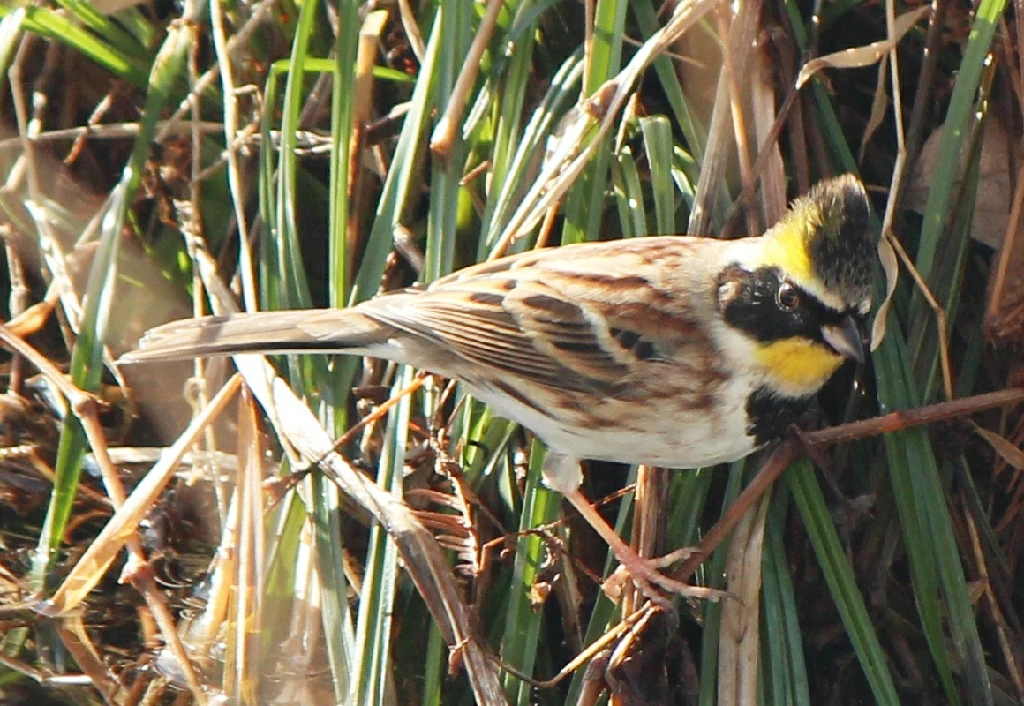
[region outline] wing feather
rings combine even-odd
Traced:
[[[360,312],[412,337],[418,343],[431,342],[437,346],[433,356],[452,355],[468,366],[479,366],[478,377],[486,378],[501,373],[555,390],[569,390],[627,396],[638,380],[657,379],[659,366],[675,363],[696,366],[710,358],[711,337],[700,321],[710,314],[711,285],[695,287],[694,264],[703,260],[694,249],[717,241],[664,237],[541,250],[469,267],[434,283],[426,288],[380,297],[358,306]],[[459,375],[466,378],[467,368],[458,368]]]

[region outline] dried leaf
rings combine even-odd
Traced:
[[[867,145],[873,134],[881,124],[884,118],[888,104],[888,97],[886,92],[887,56],[883,56],[878,69],[876,84],[876,88],[868,122],[865,128],[862,138],[857,162],[863,162]]]
[[[1008,463],[1018,470],[1024,470],[1024,451],[1016,446],[1006,438],[989,430],[983,428],[976,424],[972,424],[976,432],[991,445],[994,450]]]
[[[930,11],[930,5],[923,5],[896,18],[894,28],[895,36],[859,47],[850,48],[811,60],[804,65],[796,81],[796,89],[800,88],[817,73],[826,68],[860,68],[876,63],[896,46],[909,29]]]
[[[887,237],[883,235],[879,240],[877,248],[879,259],[886,277],[886,296],[879,308],[872,327],[870,349],[873,353],[884,340],[887,316],[891,305],[892,297],[896,287],[898,276],[898,263],[896,255]]]
[[[1021,227],[1021,213],[1024,208],[1024,182],[1018,182],[1016,188],[1005,237],[1002,244],[990,278],[984,323],[986,338],[998,345],[1020,345],[1024,340],[1024,239]]]
[[[976,240],[999,250],[1008,226],[1012,196],[1012,165],[1020,162],[1019,148],[1016,158],[1008,135],[997,120],[990,119],[985,122],[980,159],[980,166],[971,235]],[[922,214],[926,206],[930,186],[933,181],[943,127],[939,126],[929,137],[922,148],[909,182],[904,199],[904,207]],[[961,156],[961,173],[966,173],[966,160],[968,156],[965,151]],[[960,180],[954,183],[954,192],[958,191]]]
[[[16,335],[25,338],[38,332],[45,324],[54,309],[54,302],[44,300],[31,306],[6,324],[7,328]]]
[[[92,4],[94,9],[104,15],[112,15],[132,7],[143,4],[147,0],[93,0]]]

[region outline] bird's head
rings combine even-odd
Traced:
[[[797,397],[815,393],[846,359],[864,360],[864,350],[859,325],[870,309],[876,244],[869,230],[869,204],[863,184],[851,174],[818,182],[807,195],[795,201],[786,216],[759,239],[755,239],[719,275],[718,300],[726,324],[742,333],[755,367],[764,377],[767,385],[782,396]]]

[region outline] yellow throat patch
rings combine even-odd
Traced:
[[[778,392],[788,396],[801,396],[814,393],[827,381],[843,362],[843,358],[820,343],[798,338],[791,338],[757,345],[754,356],[757,364],[767,375]]]

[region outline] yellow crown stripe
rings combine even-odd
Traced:
[[[798,208],[766,233],[762,247],[763,264],[779,267],[799,282],[813,282],[818,279],[812,271],[808,248],[808,233],[819,225],[814,217],[818,215],[815,208]]]

